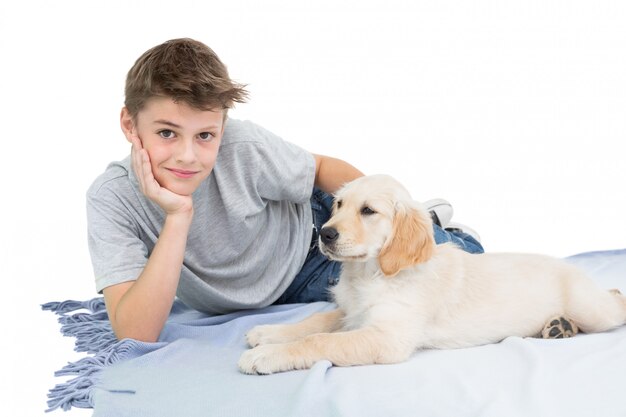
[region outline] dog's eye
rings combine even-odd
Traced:
[[[342,201],[338,200],[336,204],[337,204],[337,209],[340,209],[342,205]]]
[[[377,213],[369,207],[367,206],[365,206],[361,208],[361,214],[364,215],[371,215]]]

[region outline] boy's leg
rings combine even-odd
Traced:
[[[331,301],[330,290],[338,281],[340,273],[340,263],[328,259],[320,253],[317,247],[310,252],[304,265],[292,283],[285,292],[274,304],[307,303],[319,301]]]
[[[440,244],[450,242],[454,243],[461,249],[467,252],[475,254],[484,253],[484,249],[480,242],[470,235],[471,234],[465,233],[460,229],[448,230],[441,228],[438,224],[433,224],[434,235],[436,244]]]
[[[339,262],[329,260],[319,251],[318,242],[318,232],[330,217],[332,211],[333,197],[316,188],[314,188],[311,200],[313,219],[313,231],[310,249],[304,264],[292,283],[274,304],[305,303],[319,301],[330,301],[330,289],[338,282],[341,266]]]

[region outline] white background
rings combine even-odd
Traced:
[[[96,296],[86,241],[84,192],[109,161],[123,158],[130,150],[118,126],[125,74],[141,52],[170,38],[193,37],[211,46],[228,66],[233,79],[248,84],[251,100],[231,113],[231,117],[253,120],[307,150],[342,158],[367,173],[389,173],[403,181],[418,201],[441,196],[452,202],[456,219],[478,230],[488,251],[523,251],[565,256],[584,251],[624,248],[626,225],[625,160],[626,116],[626,1],[489,1],[318,1],[314,2],[242,1],[27,1],[0,4],[0,116],[2,130],[0,244],[2,292],[2,415],[41,416],[48,388],[64,379],[52,377],[52,371],[81,356],[72,352],[73,340],[61,338],[53,315],[39,311],[39,304],[50,300],[87,299]],[[70,415],[90,415],[91,411],[75,410]]]

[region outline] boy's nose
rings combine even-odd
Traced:
[[[193,142],[184,140],[179,142],[179,146],[177,150],[176,159],[181,162],[191,162],[195,161],[196,157]]]

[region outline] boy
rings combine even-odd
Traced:
[[[167,318],[176,295],[190,307],[213,313],[263,307],[271,304],[325,300],[327,287],[336,283],[340,265],[324,258],[317,249],[315,227],[320,227],[329,216],[333,193],[343,184],[364,174],[344,161],[324,156],[311,154],[252,123],[227,119],[227,111],[236,103],[244,102],[248,92],[230,79],[226,68],[212,50],[202,43],[189,39],[175,39],[146,51],[129,71],[126,82],[125,105],[121,113],[121,129],[132,146],[130,158],[111,164],[94,182],[87,194],[89,244],[98,291],[103,292],[112,327],[117,337],[156,342]],[[481,244],[464,233],[443,231],[440,224],[434,228],[438,242],[453,240],[471,252],[482,252]]]

